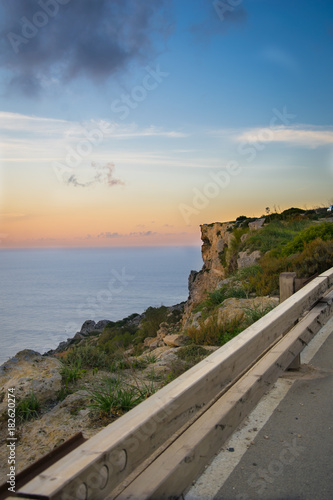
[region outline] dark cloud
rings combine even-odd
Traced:
[[[156,38],[168,30],[168,24],[161,14],[167,0],[143,1],[139,0],[0,0],[1,34],[1,47],[0,63],[10,72],[12,80],[8,83],[12,89],[19,89],[29,96],[36,97],[47,83],[55,80],[65,83],[77,77],[82,76],[94,81],[104,82],[109,76],[127,67],[135,61],[146,62],[154,53],[154,45]]]
[[[202,11],[202,20],[200,23],[192,25],[190,31],[197,41],[205,41],[213,35],[225,35],[232,25],[242,24],[246,22],[247,18],[247,12],[240,1],[237,6],[226,0],[216,0],[207,2],[206,0],[194,0],[194,7]]]

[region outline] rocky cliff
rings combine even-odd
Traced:
[[[186,321],[194,308],[204,300],[207,291],[215,289],[220,281],[224,279],[226,274],[226,268],[223,259],[230,244],[232,237],[231,230],[234,224],[230,222],[221,223],[217,222],[212,224],[206,224],[201,226],[201,233],[202,245],[201,250],[203,262],[203,267],[199,272],[191,271],[188,282],[189,290],[189,296],[185,308],[183,323],[186,324]]]
[[[228,268],[232,257],[232,242],[236,240],[232,232],[238,225],[234,222],[217,222],[210,224],[201,225],[201,233],[202,245],[201,250],[203,262],[203,267],[199,272],[191,271],[188,284],[189,288],[189,296],[185,308],[183,319],[183,327],[189,326],[189,319],[193,310],[198,305],[207,297],[207,292],[212,292],[221,284],[226,277]],[[238,269],[249,266],[257,262],[261,255],[259,251],[251,252],[236,252],[236,265]],[[262,218],[253,221],[248,224],[250,231],[255,231],[261,228],[266,219]],[[247,234],[242,237],[246,238]]]

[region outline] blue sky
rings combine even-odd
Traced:
[[[294,206],[309,208],[332,203],[333,153],[332,93],[333,83],[333,2],[326,0],[225,0],[221,1],[189,0],[118,0],[1,0],[0,5],[1,29],[0,109],[2,140],[0,223],[0,246],[79,246],[197,244],[200,236],[199,224],[235,219],[238,215],[261,216],[267,206],[280,210]]]

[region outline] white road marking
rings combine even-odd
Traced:
[[[257,435],[269,419],[274,411],[290,389],[295,381],[287,378],[279,378],[273,387],[261,400],[255,408],[224,445],[222,449],[208,466],[204,472],[197,480],[184,496],[184,500],[203,500],[213,499],[238,464]],[[301,363],[308,364],[326,340],[333,330],[333,316],[321,329],[301,354]],[[233,452],[227,451],[234,448]]]

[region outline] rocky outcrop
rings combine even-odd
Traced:
[[[187,345],[191,343],[191,339],[188,335],[184,334],[173,334],[171,335],[166,335],[163,340],[166,345],[172,347],[178,347]]]
[[[248,251],[243,252],[239,252],[237,261],[237,265],[238,269],[242,269],[242,268],[257,264],[259,260],[261,257],[261,252],[257,250],[250,253],[246,252]]]
[[[248,226],[250,230],[257,230],[263,227],[264,224],[266,219],[265,218],[261,218],[249,223]]]
[[[275,297],[255,297],[257,298],[250,299],[230,298],[225,300],[222,306],[218,308],[218,313],[217,317],[219,325],[234,321],[235,319],[239,320],[243,320],[245,318],[247,311],[254,311],[263,312],[264,310],[276,307],[279,303],[279,299]]]
[[[206,224],[201,226],[202,251],[203,267],[199,272],[191,271],[188,282],[189,294],[188,300],[185,306],[182,324],[185,329],[193,324],[192,311],[207,298],[207,294],[217,289],[221,284],[226,282],[227,271],[232,260],[233,264],[239,269],[253,265],[257,263],[261,257],[260,251],[246,252],[241,252],[231,255],[235,252],[229,252],[231,243],[235,238],[232,232],[234,228],[240,227],[237,222],[230,222]],[[250,231],[255,231],[261,228],[265,222],[265,217],[254,220],[248,224]],[[248,237],[249,233],[244,233],[241,238],[242,244]]]
[[[75,344],[77,344],[81,341],[83,341],[88,337],[97,335],[103,332],[104,328],[110,323],[110,320],[101,320],[96,323],[95,321],[91,320],[86,320],[83,324],[79,332],[74,335],[73,338],[69,338],[65,341],[61,342],[57,348],[49,351],[45,354],[52,355],[63,352],[70,348]]]
[[[16,433],[18,440],[16,446],[16,471],[19,472],[24,468],[30,465],[50,452],[56,447],[79,432],[83,432],[85,438],[91,437],[101,430],[105,424],[97,421],[93,426],[87,407],[89,398],[85,391],[79,391],[66,397],[64,401],[52,408],[38,419],[30,421],[26,421],[17,428]],[[3,429],[0,433],[0,483],[5,482],[8,471],[8,453],[5,440],[8,435]]]
[[[189,296],[185,307],[183,319],[183,324],[185,324],[192,311],[198,304],[204,300],[207,292],[214,290],[219,282],[225,278],[226,272],[226,266],[225,259],[227,249],[233,237],[231,231],[233,225],[232,221],[223,223],[217,222],[212,224],[206,224],[201,226],[201,233],[202,245],[201,250],[203,262],[204,263],[201,272],[191,271],[188,284],[189,288]]]
[[[22,399],[33,392],[39,402],[55,399],[57,394],[61,387],[60,362],[54,358],[44,356],[32,350],[22,350],[0,367],[0,394],[7,394],[8,388],[15,388],[14,392],[16,400]],[[7,402],[6,397],[0,405],[0,416],[6,409]]]

